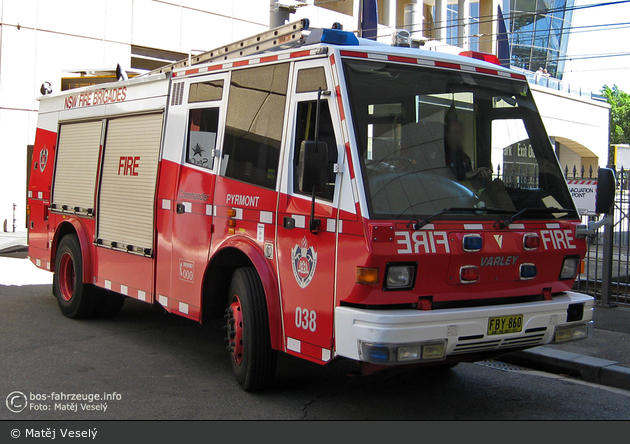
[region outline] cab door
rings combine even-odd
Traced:
[[[180,146],[177,161],[170,170],[164,169],[163,174],[177,174],[171,180],[173,184],[170,201],[168,205],[171,229],[169,239],[162,233],[162,251],[168,250],[170,255],[158,262],[158,275],[169,275],[168,283],[162,281],[158,291],[158,301],[172,311],[196,320],[201,318],[201,300],[203,280],[211,246],[214,210],[213,201],[218,166],[217,149],[223,135],[224,109],[223,102],[224,86],[227,75],[193,77],[182,86],[182,106],[172,106],[173,114],[167,133],[171,131],[178,133]]]
[[[332,81],[325,59],[296,63],[291,88],[291,96],[288,127],[278,206],[277,258],[282,296],[282,306],[287,352],[318,362],[330,361],[333,341],[334,284],[336,265],[336,251],[338,220],[339,175],[335,173],[335,165],[340,162],[339,155],[343,152],[335,100],[329,92],[332,88]],[[323,92],[320,101],[318,141],[327,143],[328,152],[327,181],[323,194],[315,196],[314,219],[319,220],[319,227],[315,230],[310,229],[312,194],[300,191],[296,172],[298,167],[300,145],[303,140],[314,140],[319,87]]]

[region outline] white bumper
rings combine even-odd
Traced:
[[[447,309],[426,311],[410,310],[370,310],[347,307],[335,307],[335,323],[336,355],[360,361],[360,342],[386,344],[405,344],[436,340],[447,340],[446,355],[450,356],[508,348],[536,346],[553,342],[556,326],[567,325],[567,309],[570,304],[585,303],[583,320],[571,322],[571,324],[583,324],[592,321],[594,300],[590,296],[573,292],[568,292],[549,301],[455,309]],[[493,335],[487,335],[489,318],[506,316],[523,314],[523,327],[520,333]]]

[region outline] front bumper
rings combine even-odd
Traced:
[[[514,348],[526,348],[550,343],[554,341],[555,332],[558,327],[570,325],[585,325],[590,337],[594,301],[592,297],[580,293],[568,292],[554,297],[552,301],[547,301],[457,309],[447,309],[426,311],[410,310],[370,310],[347,307],[335,307],[335,334],[337,355],[360,361],[372,361],[365,356],[365,343],[392,348],[412,344],[441,342],[445,344],[444,357],[479,353]],[[487,335],[489,318],[508,316],[523,315],[522,332],[496,335]],[[567,322],[567,311],[570,304],[584,304],[583,319]],[[390,364],[407,364],[394,359]]]

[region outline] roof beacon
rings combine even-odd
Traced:
[[[340,45],[347,45],[356,46],[360,44],[356,36],[351,32],[338,29],[322,28],[318,28],[312,30],[306,40],[306,45],[318,43],[324,43]]]
[[[476,59],[484,61],[501,66],[500,59],[499,61],[498,57],[492,54],[474,51],[463,51],[458,55]]]
[[[397,30],[392,33],[392,46],[399,47],[411,47],[411,35],[408,30],[402,29],[404,30]]]

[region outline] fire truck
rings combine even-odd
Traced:
[[[224,317],[229,355],[237,382],[246,390],[259,390],[272,383],[278,351],[324,365],[339,357],[357,361],[365,372],[401,365],[427,365],[445,368],[547,343],[581,339],[590,336],[594,301],[591,297],[570,291],[587,247],[579,217],[524,75],[499,66],[494,56],[473,52],[451,55],[417,48],[399,33],[392,46],[361,39],[341,29],[310,29],[303,19],[131,79],[41,96],[28,194],[29,256],[36,266],[54,272],[53,293],[63,314],[71,319],[116,315],[126,298],[137,299],[198,322]]]

